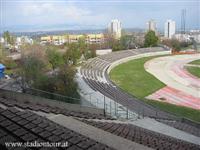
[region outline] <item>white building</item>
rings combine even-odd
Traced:
[[[20,46],[21,45],[26,43],[31,44],[33,44],[33,39],[30,38],[26,36],[20,36],[22,37],[17,37],[16,40],[16,45]]]
[[[112,49],[99,49],[101,50],[96,50],[96,55],[99,55],[97,56],[102,55],[108,54],[112,52]]]
[[[0,37],[0,43],[4,43],[5,41],[3,37]]]
[[[165,37],[171,39],[172,37],[175,33],[176,26],[175,21],[171,20],[167,20],[165,23],[165,27],[163,28],[165,28],[164,35]]]
[[[193,37],[196,42],[199,43],[200,43],[200,34],[195,34],[190,37]]]
[[[119,39],[121,36],[121,32],[122,28],[121,23],[119,20],[115,19],[110,22],[112,23],[110,23],[108,28],[109,32],[114,38]]]
[[[191,41],[190,38],[191,36],[188,34],[174,34],[172,38],[174,38],[181,42],[187,42]]]
[[[156,24],[155,20],[152,19],[148,21],[147,24],[147,29],[148,31],[152,30],[152,31],[156,32]]]

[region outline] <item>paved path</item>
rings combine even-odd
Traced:
[[[185,141],[196,144],[200,145],[200,137],[195,136],[180,130],[176,129],[172,127],[157,121],[155,119],[151,119],[146,117],[145,118],[136,120],[134,121],[128,121],[110,120],[105,120],[93,119],[89,119],[87,120],[102,122],[107,122],[111,123],[111,122],[115,123],[126,124],[132,124],[136,126],[144,128],[152,131],[166,135],[172,137]]]
[[[200,69],[200,65],[194,64],[185,64],[185,66],[194,67],[199,67]]]
[[[164,88],[149,96],[147,97],[159,100],[164,100],[172,103],[175,104],[186,106],[188,106],[196,109],[200,109],[200,79],[192,75],[184,68],[185,64],[198,59],[200,58],[200,54],[193,54],[189,55],[178,55],[162,57],[156,58],[149,61],[145,64],[145,69],[161,81],[167,85],[168,86]]]
[[[139,144],[123,138],[112,134],[104,131],[102,130],[86,124],[80,121],[74,119],[70,117],[67,117],[63,115],[57,115],[54,117],[50,117],[49,119],[55,122],[72,130],[97,141],[104,144],[108,145],[108,146],[118,150],[152,150],[152,149]]]
[[[143,128],[148,129],[152,131],[156,131],[155,132],[170,136],[178,139],[200,145],[200,137],[195,136],[180,130],[174,128],[159,122],[153,119],[147,118],[143,118],[145,119],[140,119],[136,121],[132,122],[130,122],[130,123]]]

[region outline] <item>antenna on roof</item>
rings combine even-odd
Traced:
[[[181,34],[185,34],[186,32],[186,9],[182,9],[181,12]]]

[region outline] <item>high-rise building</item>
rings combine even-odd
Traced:
[[[147,24],[147,29],[148,31],[152,30],[152,31],[156,32],[156,24],[155,20],[152,19],[148,21]]]
[[[109,32],[114,38],[119,39],[121,36],[121,31],[122,27],[121,26],[121,22],[119,20],[115,19],[110,22],[112,23],[110,23],[108,28]]]
[[[175,28],[176,24],[175,26],[175,21],[171,20],[167,20],[165,23],[165,27],[164,36],[167,38],[171,39],[172,37],[175,33]]]

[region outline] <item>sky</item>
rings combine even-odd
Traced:
[[[186,29],[200,29],[200,0],[0,0],[1,32],[8,30],[13,32],[24,31],[63,30],[93,29],[102,29],[107,28],[109,22],[113,19],[117,19],[121,21],[123,28],[140,28],[145,29],[147,25],[146,24],[148,20],[153,19],[157,22],[157,29],[163,30],[164,26],[164,22],[168,19],[176,20],[176,28],[180,30],[181,14],[181,10],[186,8]]]

